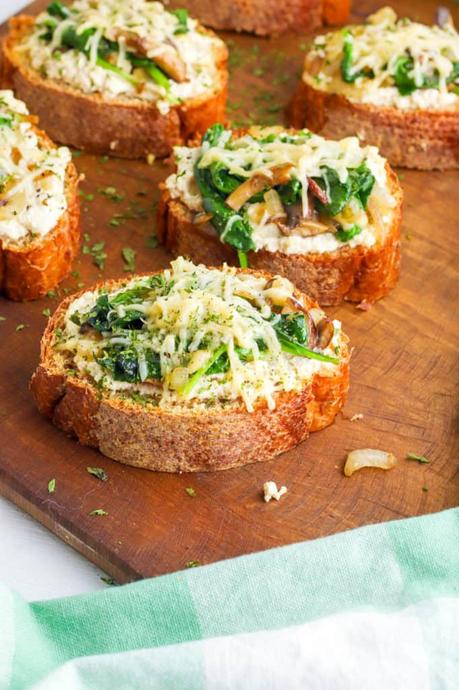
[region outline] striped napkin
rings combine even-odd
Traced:
[[[301,543],[87,595],[28,604],[15,593],[0,586],[0,690],[7,690],[286,690],[459,690],[459,509],[437,514],[362,528],[323,539]]]

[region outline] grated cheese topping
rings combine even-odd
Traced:
[[[415,109],[447,110],[458,108],[459,67],[459,35],[450,21],[441,26],[429,26],[403,18],[398,18],[393,9],[386,7],[368,17],[365,24],[348,26],[344,29],[316,37],[310,50],[306,55],[303,80],[318,90],[342,94],[351,101],[410,110]],[[348,70],[348,82],[344,79],[346,69],[343,64],[347,50],[349,59]]]
[[[172,198],[181,200],[193,214],[203,213],[203,199],[196,183],[194,170],[197,163],[200,168],[209,168],[216,163],[243,180],[274,165],[292,163],[292,177],[297,178],[302,184],[301,200],[303,213],[307,214],[309,203],[307,193],[310,178],[321,178],[326,168],[335,170],[341,182],[346,182],[350,171],[364,164],[374,177],[374,184],[365,209],[354,197],[333,219],[345,231],[358,224],[361,231],[347,241],[341,241],[334,232],[325,232],[311,236],[303,236],[300,230],[294,227],[289,235],[284,235],[273,219],[268,200],[250,201],[243,208],[253,230],[252,238],[256,246],[255,252],[261,249],[288,254],[298,254],[332,252],[347,246],[371,246],[383,240],[392,221],[397,200],[389,190],[385,159],[379,155],[377,148],[372,146],[361,147],[357,137],[349,137],[339,141],[327,140],[306,130],[296,133],[292,138],[292,131],[276,127],[251,127],[245,135],[238,136],[226,131],[217,145],[209,147],[205,144],[198,147],[175,147],[176,172],[168,177],[165,184]]]
[[[210,406],[242,403],[250,413],[258,400],[265,401],[270,410],[275,408],[277,394],[282,391],[300,391],[316,372],[332,377],[337,370],[340,349],[345,341],[339,322],[335,320],[333,337],[325,350],[314,350],[335,361],[321,361],[284,352],[275,327],[282,304],[288,305],[295,288],[287,279],[276,277],[269,283],[266,278],[247,273],[239,273],[233,268],[211,269],[178,257],[162,274],[151,277],[135,277],[113,292],[87,291],[70,304],[55,344],[56,353],[69,374],[88,379],[110,396],[124,397],[165,407]],[[321,309],[314,309],[314,319],[325,317]],[[110,307],[104,311],[100,305],[108,300]]]
[[[65,194],[65,178],[67,166],[71,159],[70,151],[66,147],[51,148],[38,137],[33,128],[27,108],[23,102],[15,98],[12,91],[4,90],[0,92],[0,239],[11,244],[24,244],[45,235],[54,228],[67,207],[67,200]]]
[[[117,0],[77,0],[65,9],[70,10],[70,17],[56,21],[56,17],[45,12],[38,15],[34,29],[18,47],[29,61],[32,68],[47,78],[86,93],[101,93],[105,99],[154,101],[161,113],[166,114],[172,105],[213,91],[219,81],[215,55],[225,47],[221,40],[202,31],[197,21],[186,16],[181,20],[176,14],[166,11],[161,3],[148,0],[130,0],[124,3]],[[133,53],[154,61],[166,52],[172,62],[181,64],[185,73],[179,82],[171,77],[169,88],[157,82],[141,67],[133,65],[128,55]],[[84,52],[60,44],[68,28],[74,28],[78,36],[89,30],[90,34]],[[105,60],[124,73],[124,77],[97,59],[101,46],[107,46],[107,40],[116,46],[114,50]],[[52,39],[45,38],[49,25],[53,27]]]

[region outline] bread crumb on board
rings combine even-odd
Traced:
[[[273,498],[278,502],[282,496],[287,493],[287,486],[281,486],[278,490],[277,485],[274,481],[266,481],[263,486],[264,498],[265,502],[270,502]]]
[[[355,413],[357,414],[353,414],[350,418],[351,423],[352,422],[361,420],[364,416],[363,413]]]

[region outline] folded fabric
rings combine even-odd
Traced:
[[[459,683],[459,509],[436,514],[363,528],[323,539],[301,543],[92,594],[29,604],[6,588],[0,588],[0,690],[20,690],[179,690],[457,690]]]

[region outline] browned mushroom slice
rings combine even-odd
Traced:
[[[226,204],[237,212],[250,198],[264,190],[265,188],[287,183],[291,177],[291,172],[294,166],[290,163],[287,163],[273,166],[264,170],[257,171],[232,192],[226,199]]]
[[[326,223],[308,219],[300,218],[296,226],[285,225],[281,222],[275,222],[282,234],[286,236],[297,235],[304,237],[308,237],[326,233],[335,233],[337,230],[337,226],[332,222]]]
[[[333,337],[334,333],[334,327],[332,321],[327,317],[323,317],[317,325],[317,342],[316,346],[323,350],[329,345]]]
[[[135,50],[140,56],[149,58],[155,62],[160,69],[177,82],[184,82],[186,79],[186,65],[174,46],[151,40],[149,37],[141,37],[136,33],[122,28],[114,27],[109,38],[113,37],[115,41],[121,37],[125,39],[126,46]]]
[[[325,205],[329,203],[329,200],[326,192],[320,187],[318,183],[313,180],[312,178],[308,178],[308,186],[312,193],[321,203]]]

